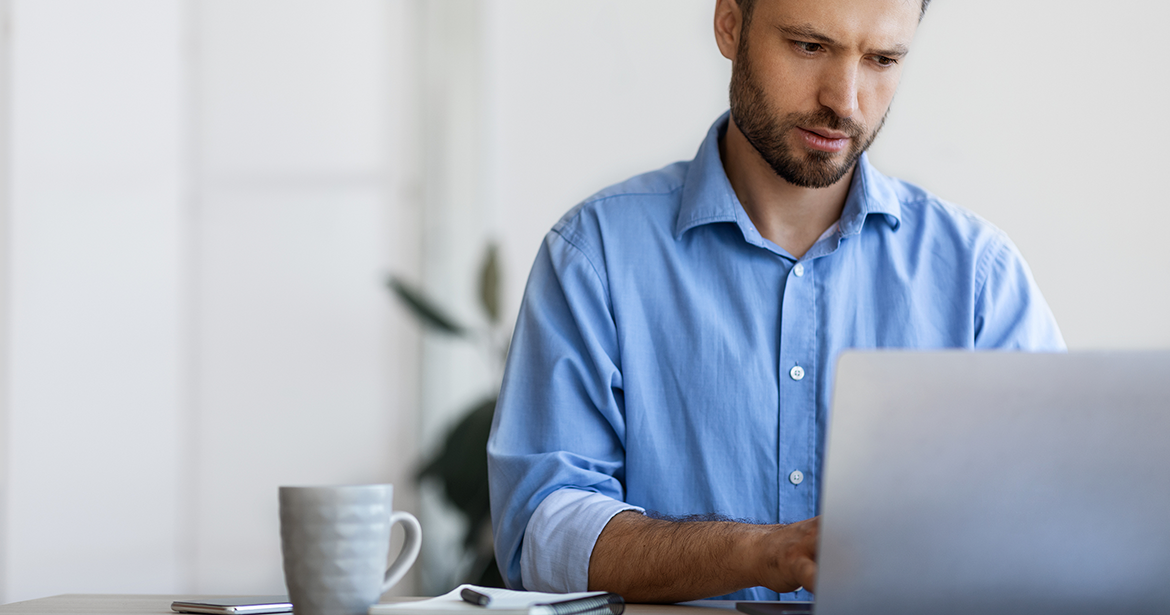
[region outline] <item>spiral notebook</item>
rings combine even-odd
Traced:
[[[521,591],[465,585],[461,585],[447,594],[421,601],[376,604],[370,607],[368,615],[407,615],[415,613],[422,615],[466,615],[490,611],[490,615],[622,615],[625,604],[621,596],[606,592],[546,593]],[[464,589],[483,597],[478,604],[468,601],[464,596]]]

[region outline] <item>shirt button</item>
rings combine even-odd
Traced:
[[[800,365],[792,367],[789,373],[792,379],[797,381],[802,380],[805,375],[805,371]]]
[[[796,263],[793,268],[793,272],[797,277],[801,277],[804,275],[805,269],[802,263]]]
[[[798,485],[803,482],[804,476],[801,471],[797,470],[792,472],[788,477],[789,481],[794,485]]]

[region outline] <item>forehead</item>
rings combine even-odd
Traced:
[[[838,41],[869,47],[909,46],[918,25],[921,12],[921,0],[756,0],[752,16],[752,29],[779,25],[811,28]]]

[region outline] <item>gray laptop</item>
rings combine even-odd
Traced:
[[[845,353],[838,366],[824,473],[816,615],[1122,613],[1170,613],[1170,352],[1120,352],[1053,354],[875,351]]]

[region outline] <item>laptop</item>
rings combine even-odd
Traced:
[[[811,609],[817,615],[997,614],[1170,613],[1170,351],[1050,354],[995,352],[864,351],[844,353],[838,364],[822,484],[822,516],[816,601]],[[741,609],[764,607],[741,602]]]

